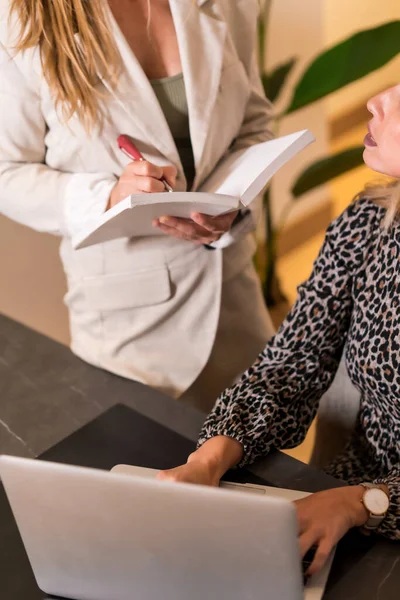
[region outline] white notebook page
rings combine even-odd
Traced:
[[[258,144],[231,154],[223,158],[213,173],[201,187],[199,191],[212,193],[223,194],[240,198],[242,203],[247,206],[262,190],[271,178],[284,164],[315,139],[311,132],[306,129],[289,135]]]

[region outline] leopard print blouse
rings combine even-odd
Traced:
[[[328,228],[326,238],[308,281],[299,287],[297,301],[275,336],[237,384],[223,392],[206,421],[200,436],[199,445],[215,435],[224,435],[240,441],[244,447],[243,466],[275,449],[293,448],[302,442],[317,411],[319,400],[331,383],[346,345],[346,366],[351,379],[361,393],[361,405],[355,430],[345,450],[328,468],[327,472],[352,484],[372,481],[386,484],[390,491],[390,508],[378,531],[388,537],[400,540],[400,225],[396,223],[388,233],[381,226],[384,210],[363,198],[353,204]]]

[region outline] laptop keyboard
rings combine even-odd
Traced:
[[[302,568],[304,585],[306,585],[309,579],[309,576],[305,574],[307,570],[311,564],[314,558],[315,554],[317,550],[317,546],[312,546],[307,552],[303,558],[302,561]]]

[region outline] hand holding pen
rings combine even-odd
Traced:
[[[170,191],[172,192],[175,184],[177,172],[176,168],[172,166],[161,167],[144,160],[141,154],[127,136],[121,135],[118,139],[118,147],[133,161],[128,164],[111,193],[107,209],[115,205],[127,197],[132,194],[151,193]]]
[[[120,149],[133,161],[127,165],[118,182],[112,190],[108,206],[110,208],[131,194],[172,191],[176,181],[177,171],[174,166],[159,167],[145,160],[127,135],[120,135],[117,141]],[[163,233],[171,237],[200,244],[207,245],[219,239],[223,234],[229,230],[237,215],[237,211],[215,217],[192,212],[191,219],[186,219],[165,215],[153,221],[153,227],[160,229]]]
[[[145,162],[145,160],[137,148],[132,142],[128,136],[124,135],[120,135],[117,140],[118,145],[121,151],[126,155],[133,161]],[[157,177],[164,185],[166,191],[173,192],[173,190],[163,175],[159,176],[161,177]]]

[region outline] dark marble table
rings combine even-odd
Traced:
[[[119,461],[157,468],[167,468],[183,460],[194,446],[204,415],[140,384],[117,377],[87,365],[72,355],[67,348],[0,315],[0,452],[23,456],[39,456],[48,459],[108,469]],[[325,600],[400,600],[400,545],[379,539],[367,538],[353,531],[339,545],[325,596]],[[43,596],[36,586],[4,494],[0,488],[0,597],[9,600],[42,600]],[[319,471],[278,452],[237,474],[238,479],[309,491],[315,491],[342,484]]]

